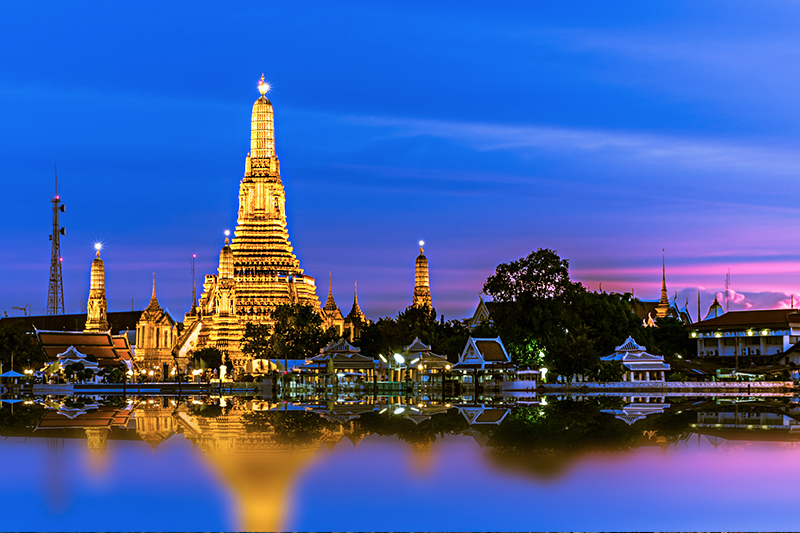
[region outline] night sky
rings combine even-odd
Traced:
[[[662,247],[666,250],[668,292],[697,315],[697,292],[701,291],[703,315],[731,269],[732,309],[785,307],[800,290],[799,218],[800,114],[796,91],[800,80],[800,4],[787,2],[541,2],[497,3],[427,2],[162,3],[4,3],[0,9],[0,165],[3,183],[0,254],[0,312],[30,304],[35,315],[43,313],[47,300],[54,163],[57,167],[67,236],[62,239],[66,309],[69,314],[85,309],[94,241],[103,242],[110,312],[146,307],[154,271],[160,303],[180,320],[191,304],[190,256],[196,252],[198,287],[206,273],[215,273],[225,229],[234,229],[256,83],[263,72],[273,87],[277,150],[286,192],[290,239],[304,271],[315,278],[323,304],[331,270],[336,301],[347,314],[357,279],[361,307],[370,319],[395,314],[411,303],[417,242],[425,240],[435,307],[448,318],[471,316],[484,280],[498,265],[547,246],[570,260],[572,276],[593,290],[631,291],[644,300],[659,298]]]

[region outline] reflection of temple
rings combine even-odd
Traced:
[[[623,399],[627,404],[620,409],[603,409],[601,412],[613,414],[618,419],[622,420],[630,425],[639,420],[643,419],[649,415],[662,413],[670,407],[670,403],[665,403],[665,397],[632,397]]]
[[[735,441],[800,441],[800,408],[794,404],[788,405],[766,402],[734,402],[730,404],[708,405],[698,411],[696,423],[691,424],[691,431],[709,437]]]
[[[318,434],[311,433],[313,438],[291,440],[277,434],[275,427],[268,424],[253,426],[253,414],[258,417],[272,417],[282,413],[276,410],[263,412],[255,411],[248,401],[225,406],[219,416],[204,416],[196,414],[182,404],[173,413],[179,431],[208,457],[211,464],[221,475],[227,484],[235,493],[239,521],[236,528],[247,531],[278,531],[286,529],[286,520],[292,509],[292,484],[298,479],[300,472],[310,464],[321,446],[334,444],[350,432],[340,426],[322,429]],[[305,415],[305,411],[293,411],[299,415]]]
[[[265,94],[269,89],[262,76],[259,86],[260,96],[253,105],[251,125],[251,149],[245,161],[245,172],[240,184],[238,218],[234,239],[229,243],[227,238],[221,253],[218,274],[206,276],[198,308],[191,311],[185,317],[185,330],[178,342],[182,354],[191,349],[214,346],[228,352],[238,367],[246,362],[241,355],[239,344],[246,323],[270,323],[269,313],[279,304],[306,304],[320,310],[314,279],[304,274],[290,242],[286,225],[286,198],[280,174],[280,165],[275,151],[273,106]]]

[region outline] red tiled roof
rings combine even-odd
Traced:
[[[778,328],[783,329],[789,327],[790,323],[796,324],[800,324],[800,311],[789,309],[775,309],[771,310],[760,310],[730,311],[718,317],[696,323],[691,326],[691,329],[702,330],[713,330],[729,328]]]

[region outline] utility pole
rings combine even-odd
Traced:
[[[65,205],[61,203],[60,196],[58,192],[57,171],[55,167],[55,194],[51,201],[52,203],[52,222],[53,226],[50,238],[52,243],[48,295],[48,301],[46,311],[47,315],[65,314],[64,303],[62,269],[62,259],[60,248],[60,236],[65,235],[65,228],[59,226],[59,212],[65,213]]]
[[[191,259],[191,265],[192,287],[192,304],[189,312],[193,312],[197,303],[196,292],[196,288],[195,265],[196,255],[194,252]]]

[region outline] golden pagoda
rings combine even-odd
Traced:
[[[429,282],[429,271],[428,262],[423,249],[424,242],[420,240],[419,254],[415,262],[415,281],[413,299],[413,306],[418,307],[422,307],[433,308]]]
[[[665,264],[664,251],[662,248],[662,283],[661,294],[659,304],[655,307],[657,318],[663,318],[669,316],[670,314],[671,307],[669,303],[668,298],[665,276]]]
[[[100,256],[101,244],[95,244],[96,256],[92,263],[90,279],[90,291],[87,306],[87,317],[84,329],[85,332],[94,332],[109,331],[110,328],[107,319],[107,302],[105,290],[105,283],[104,264]]]
[[[234,237],[230,243],[227,237],[221,252],[218,274],[206,276],[197,311],[186,315],[184,332],[178,342],[178,351],[181,356],[200,348],[212,346],[227,352],[237,367],[247,362],[242,356],[239,345],[246,323],[270,323],[270,312],[279,304],[309,304],[321,313],[320,303],[317,296],[314,278],[304,274],[289,240],[286,223],[285,194],[280,175],[280,167],[274,144],[274,118],[272,104],[266,96],[269,86],[262,75],[257,87],[261,95],[253,105],[251,124],[251,148],[246,158],[244,176],[240,183],[238,219]]]

